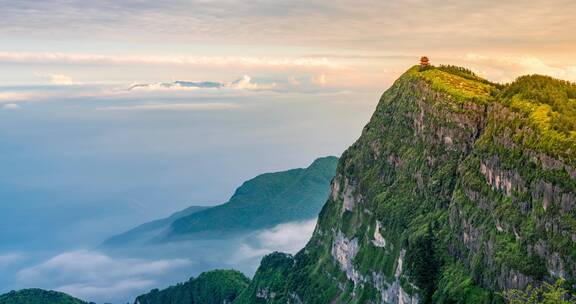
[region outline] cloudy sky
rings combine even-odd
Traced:
[[[158,1],[0,0],[0,169],[0,268],[9,269],[14,283],[53,287],[96,297],[100,288],[129,290],[134,285],[149,287],[158,275],[191,262],[177,258],[153,262],[148,269],[129,278],[111,273],[116,285],[102,287],[99,282],[79,283],[60,273],[57,287],[41,281],[66,261],[71,272],[90,273],[93,269],[73,261],[96,261],[102,265],[124,265],[133,270],[150,261],[130,258],[117,260],[90,250],[105,238],[143,222],[165,216],[191,205],[212,205],[226,201],[242,182],[261,173],[308,166],[317,156],[339,155],[358,137],[383,91],[422,55],[430,56],[433,64],[455,64],[465,66],[493,81],[507,82],[522,74],[541,73],[576,82],[576,17],[576,2],[571,0],[496,1],[430,0],[241,1],[237,0]],[[273,229],[260,235],[262,242],[277,242],[276,248],[294,251],[290,236]],[[256,248],[241,246],[243,253],[256,256],[273,247]],[[44,258],[30,259],[41,251]]]
[[[509,80],[521,73],[541,72],[572,80],[576,79],[573,57],[576,2],[570,0],[498,1],[416,0],[360,1],[268,1],[209,0],[187,1],[23,1],[0,1],[0,35],[2,42],[0,61],[3,71],[0,81],[7,84],[21,84],[120,83],[138,81],[163,81],[178,79],[231,81],[240,74],[280,81],[302,77],[330,86],[345,87],[384,87],[420,55],[429,55],[435,63],[464,63],[493,80]]]

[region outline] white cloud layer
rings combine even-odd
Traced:
[[[269,248],[289,253],[295,253],[304,247],[312,235],[313,232],[316,225],[316,219],[303,222],[293,222],[279,225],[273,228],[261,232],[256,236],[260,243]]]
[[[77,297],[88,299],[102,296],[107,293],[116,296],[147,288],[159,283],[154,278],[175,269],[189,265],[191,261],[183,259],[150,260],[135,258],[115,258],[99,252],[84,250],[67,252],[55,256],[37,265],[20,270],[16,275],[17,281],[24,285],[33,286],[50,282],[48,287],[67,292]]]
[[[82,299],[103,301],[123,299],[131,301],[135,295],[145,292],[150,289],[176,283],[172,281],[165,281],[166,278],[188,277],[199,273],[189,273],[197,266],[204,271],[216,268],[234,268],[253,273],[258,265],[261,257],[274,251],[294,253],[303,248],[313,233],[316,224],[315,220],[285,223],[232,240],[192,241],[153,246],[134,251],[126,251],[122,257],[116,257],[102,252],[87,250],[82,250],[60,253],[36,264],[26,266],[15,273],[15,279],[18,286],[26,287],[35,286],[62,291]],[[0,255],[0,268],[4,265],[11,265],[25,258],[18,254]],[[150,250],[155,253],[155,258],[150,257]],[[200,265],[211,265],[210,269],[205,267]],[[142,258],[142,253],[148,257]]]
[[[278,225],[272,228],[261,231],[256,234],[251,242],[246,242],[240,245],[239,249],[234,258],[235,261],[240,261],[244,259],[259,258],[274,251],[279,251],[294,254],[304,247],[312,235],[316,224],[316,219],[300,222],[292,222]]]
[[[17,104],[13,103],[7,103],[2,106],[2,109],[7,110],[17,110],[21,109],[21,106]]]

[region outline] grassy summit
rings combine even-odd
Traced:
[[[402,77],[410,77],[423,80],[430,84],[434,90],[448,94],[453,97],[455,101],[460,102],[471,101],[475,101],[479,103],[485,103],[491,100],[491,96],[497,92],[499,85],[490,82],[476,75],[469,70],[461,67],[453,66],[443,66],[438,67],[430,66],[426,68],[422,69],[418,66],[413,67]]]
[[[574,165],[576,160],[570,157],[576,150],[576,84],[547,76],[537,75],[521,76],[511,83],[503,85],[491,82],[478,76],[468,69],[455,66],[431,66],[422,70],[419,66],[414,66],[402,77],[409,77],[426,81],[433,90],[444,93],[452,97],[451,101],[459,104],[470,102],[481,105],[499,104],[505,106],[509,110],[517,114],[510,122],[515,129],[512,139],[516,144],[539,152],[561,157],[566,161]]]

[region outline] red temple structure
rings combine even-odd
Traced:
[[[421,56],[420,63],[420,67],[423,68],[428,67],[429,65],[429,58],[425,56],[423,56],[422,58]]]

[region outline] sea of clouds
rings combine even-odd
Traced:
[[[0,255],[0,269],[3,273],[2,285],[14,289],[36,287],[62,291],[82,299],[102,303],[106,302],[115,303],[133,302],[134,297],[155,288],[161,288],[183,281],[202,272],[217,268],[224,269],[239,269],[249,276],[255,272],[263,256],[274,251],[280,251],[294,254],[304,246],[311,236],[316,223],[316,219],[307,221],[286,223],[270,228],[229,239],[187,241],[129,249],[107,251],[91,249],[81,249],[38,256],[20,253],[5,253]]]

